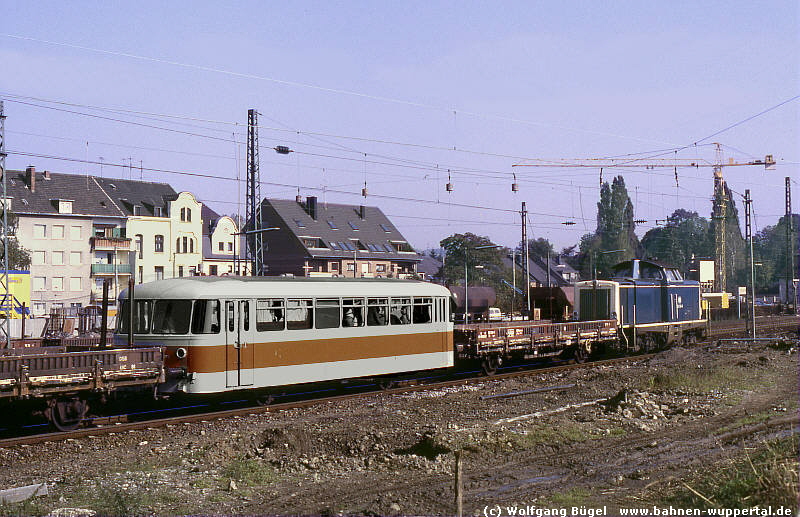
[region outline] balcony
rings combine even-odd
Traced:
[[[92,264],[91,269],[91,274],[94,276],[103,276],[126,275],[131,275],[131,264]]]
[[[94,251],[130,251],[131,249],[130,242],[131,244],[131,239],[122,237],[91,237],[90,243]]]

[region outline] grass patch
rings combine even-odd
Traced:
[[[574,487],[566,491],[553,494],[547,498],[549,502],[552,506],[564,508],[583,505],[586,504],[591,495],[590,492],[586,489],[578,487]]]
[[[649,376],[643,389],[681,390],[704,393],[723,388],[730,389],[751,390],[767,384],[765,380],[755,375],[752,371],[741,367],[720,366],[698,368],[684,367],[675,369],[668,373],[659,373]]]
[[[768,410],[752,415],[745,416],[728,425],[714,431],[714,434],[722,434],[748,425],[755,424],[768,420],[773,414],[773,412]]]
[[[529,448],[541,444],[555,444],[586,441],[592,439],[600,438],[600,435],[593,435],[577,425],[571,426],[559,426],[553,427],[537,426],[528,430],[526,434],[508,433],[504,434],[507,441],[520,448]]]
[[[747,508],[755,506],[781,506],[795,509],[800,493],[798,486],[798,439],[796,434],[788,437],[765,442],[763,448],[756,452],[748,452],[732,460],[728,465],[724,465],[703,477],[681,484],[680,491],[667,497],[664,503],[702,509],[717,508]]]
[[[223,470],[221,474],[224,479],[233,480],[245,486],[261,486],[270,484],[277,480],[277,475],[271,466],[257,459],[237,458],[227,465]]]

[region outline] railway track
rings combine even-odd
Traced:
[[[326,397],[319,397],[264,406],[253,406],[137,421],[130,421],[130,415],[121,415],[94,418],[89,422],[90,426],[70,431],[36,434],[0,439],[0,448],[102,435],[195,422],[199,422],[299,408],[375,395],[379,393],[392,394],[430,390],[484,381],[488,379],[497,380],[556,372],[579,368],[592,367],[630,361],[637,361],[654,357],[657,353],[618,357],[576,364],[560,364],[543,368],[523,369],[526,365],[518,365],[507,367],[510,371],[495,374],[490,377],[478,374],[472,376],[433,382],[419,383],[415,380],[405,381],[405,385],[389,389],[377,389],[356,393],[342,394]],[[798,317],[772,317],[769,321],[757,321],[756,332],[797,331]],[[708,341],[697,344],[704,347],[714,340],[726,337],[736,337],[746,332],[746,328],[738,321],[731,325],[713,324]]]

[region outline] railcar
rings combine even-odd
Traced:
[[[665,347],[681,341],[691,343],[704,336],[707,328],[707,320],[702,316],[700,286],[698,281],[684,280],[677,269],[654,261],[633,259],[614,266],[611,280],[595,280],[579,282],[575,284],[575,311],[577,319],[586,320],[610,318],[616,320],[620,331],[620,338],[628,348],[649,350]]]
[[[119,297],[121,310],[114,339],[122,346],[131,331],[136,346],[164,346],[166,379],[159,387],[160,393],[204,394],[363,377],[382,378],[404,372],[453,367],[453,328],[449,315],[450,292],[444,287],[424,282],[388,279],[296,278],[272,277],[187,277],[135,285],[132,297],[124,290]]]

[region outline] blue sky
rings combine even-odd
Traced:
[[[511,167],[538,159],[598,158],[690,146],[662,157],[714,161],[714,146],[690,144],[800,94],[798,2],[405,2],[0,2],[5,22],[0,34],[0,95],[5,101],[7,150],[94,162],[142,164],[143,172],[103,165],[102,174],[168,182],[178,190],[189,190],[220,213],[235,213],[244,196],[244,147],[247,108],[260,111],[260,146],[287,145],[297,152],[284,156],[261,149],[262,194],[273,198],[315,194],[327,202],[380,205],[417,249],[431,247],[453,232],[474,231],[507,246],[519,241],[519,206],[524,200],[531,212],[529,234],[550,238],[558,247],[573,244],[594,227],[600,169]],[[733,191],[752,190],[757,229],[775,223],[784,210],[784,176],[799,177],[798,99],[701,143],[722,142],[725,160],[750,161],[773,153],[779,164],[773,172],[760,167],[725,168],[725,175]],[[638,217],[649,222],[637,228],[640,235],[678,207],[710,215],[711,169],[680,169],[677,189],[672,169],[642,170],[623,171]],[[101,174],[100,165],[10,153],[6,166],[20,169],[29,164],[59,172]],[[365,201],[359,194],[365,180],[370,194]],[[63,111],[97,114],[113,121]],[[520,191],[510,191],[515,173]],[[447,193],[448,169],[454,190]],[[619,172],[605,169],[604,180]],[[200,177],[163,171],[199,173]],[[114,108],[103,112],[85,106]]]

